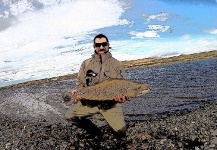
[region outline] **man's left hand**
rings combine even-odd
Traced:
[[[131,98],[130,97],[122,96],[115,96],[113,99],[118,102],[121,103],[131,100]]]

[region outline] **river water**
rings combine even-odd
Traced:
[[[123,104],[123,108],[126,120],[145,120],[149,115],[164,114],[178,110],[188,110],[202,105],[202,102],[211,101],[217,101],[217,58],[211,59],[180,63],[161,66],[130,70],[126,70],[127,78],[131,80],[148,83],[151,85],[151,89],[150,93],[140,97],[135,98]],[[67,109],[62,102],[62,93],[76,87],[76,79],[70,79],[68,80],[57,81],[35,85],[21,87],[2,90],[0,92],[1,97],[0,102],[1,115],[6,115],[15,119],[38,120],[45,119],[49,121],[64,121],[63,115]]]
[[[185,109],[189,109],[200,106],[201,102],[208,101],[212,101],[217,100],[217,58],[214,59],[202,60],[191,62],[187,62],[176,64],[155,67],[147,68],[132,70],[127,71],[127,77],[132,80],[149,83],[151,86],[151,92],[143,96],[138,98],[134,98],[133,101],[124,104],[125,112],[129,119],[143,119],[147,114],[151,114],[162,113],[176,110]]]

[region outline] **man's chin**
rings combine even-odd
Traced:
[[[107,53],[107,51],[99,51],[98,54],[103,54]]]

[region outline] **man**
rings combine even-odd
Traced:
[[[74,100],[74,105],[70,108],[68,110],[65,115],[65,118],[72,121],[74,125],[75,125],[86,130],[90,135],[95,136],[101,136],[101,131],[89,120],[86,118],[95,114],[100,113],[105,119],[109,125],[119,136],[125,136],[126,127],[125,123],[121,104],[129,99],[122,95],[118,95],[114,97],[114,101],[94,101],[82,100],[82,96],[77,96]],[[109,51],[109,42],[107,37],[102,34],[98,34],[94,39],[94,45],[93,45],[95,52],[92,57],[84,61],[82,64],[78,74],[78,87],[85,87],[90,85],[94,85],[105,80],[112,78],[125,78],[125,73],[123,68],[120,62],[113,57]],[[77,91],[76,89],[71,91],[74,95]]]

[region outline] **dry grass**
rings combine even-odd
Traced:
[[[208,59],[212,58],[217,57],[217,50],[213,50],[215,51],[204,52],[192,54],[187,55],[183,55],[171,57],[165,58],[151,58],[141,59],[129,61],[123,61],[122,63],[124,66],[126,70],[131,69],[139,68],[150,67],[164,65],[177,63],[191,61],[199,60],[204,59]]]

